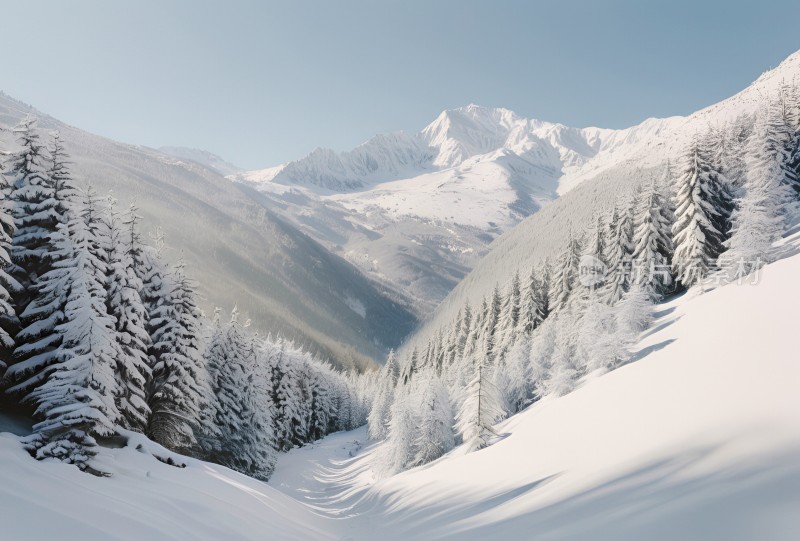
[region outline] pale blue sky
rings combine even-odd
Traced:
[[[685,114],[733,94],[800,47],[800,1],[607,0],[603,1],[339,1],[301,2],[166,0],[127,2],[103,0],[41,1],[0,0],[0,89],[78,127],[119,140],[151,146],[178,145],[208,149],[246,168],[261,168],[297,158],[319,145],[345,151],[378,132],[420,129],[444,109],[472,103],[510,108],[523,115],[578,126],[626,127],[649,117]]]

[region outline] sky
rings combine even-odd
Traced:
[[[242,167],[253,170],[300,158],[317,146],[346,151],[380,132],[421,130],[443,110],[473,103],[512,109],[521,115],[575,126],[628,127],[649,117],[687,114],[732,95],[800,47],[796,24],[800,17],[800,2],[779,0],[743,1],[630,0],[476,1],[472,0],[266,1],[141,0],[134,2],[99,0],[0,0],[0,90],[55,117],[85,130],[125,142],[152,146],[172,145],[207,149]]]

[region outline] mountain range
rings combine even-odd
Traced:
[[[597,208],[608,208],[617,197],[626,197],[637,184],[661,173],[667,161],[678,162],[687,143],[697,134],[755,112],[786,83],[800,75],[800,53],[795,53],[737,95],[687,116],[651,118],[627,129],[576,128],[536,119],[526,119],[509,110],[472,105],[442,112],[434,121],[413,135],[401,132],[376,136],[351,151],[341,153],[318,148],[302,159],[259,170],[235,173],[228,178],[255,188],[264,198],[264,204],[313,238],[398,293],[408,295],[420,314],[429,314],[443,302],[438,314],[468,298],[475,302],[486,293],[485,287],[474,287],[482,280],[510,281],[509,273],[552,254],[552,246],[560,246],[569,221],[578,229]]]

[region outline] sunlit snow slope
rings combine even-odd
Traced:
[[[757,285],[727,286],[702,295],[696,290],[658,308],[658,320],[642,339],[633,363],[587,383],[568,396],[542,401],[497,427],[503,437],[488,449],[465,455],[459,448],[438,462],[374,483],[368,465],[376,453],[368,451],[355,459],[324,460],[313,450],[296,450],[284,464],[291,474],[282,483],[311,491],[315,505],[339,515],[365,513],[364,520],[352,519],[351,539],[500,539],[665,540],[795,540],[800,538],[800,380],[800,363],[796,343],[800,301],[800,255],[769,265]],[[301,476],[296,473],[319,462],[316,475]],[[332,436],[326,452],[339,448]]]
[[[185,470],[168,466],[137,450],[164,452],[142,439],[125,448],[106,451],[103,459],[115,476],[100,480],[63,464],[34,462],[9,433],[0,437],[0,521],[5,541],[44,539],[267,539],[412,540],[459,539],[636,541],[655,540],[796,541],[800,532],[800,422],[800,360],[797,354],[800,254],[767,266],[757,285],[730,285],[702,294],[696,290],[657,308],[658,320],[643,336],[633,363],[589,382],[565,397],[543,401],[498,426],[502,438],[487,449],[466,455],[459,448],[435,463],[376,482],[369,466],[380,443],[363,449],[364,429],[338,434],[280,457],[277,473],[267,486],[219,467],[188,459]]]

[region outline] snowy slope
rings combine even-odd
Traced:
[[[757,285],[729,285],[701,295],[695,290],[658,308],[658,319],[640,342],[633,363],[590,381],[566,397],[544,400],[498,426],[502,438],[487,449],[466,455],[459,448],[434,463],[377,482],[369,466],[380,443],[364,447],[365,429],[331,435],[320,442],[281,455],[275,475],[267,485],[219,467],[185,458],[186,469],[166,466],[149,455],[168,453],[141,438],[122,449],[106,449],[102,459],[115,476],[100,480],[61,463],[38,463],[28,457],[11,434],[0,435],[0,517],[8,541],[35,539],[242,539],[435,540],[534,539],[612,541],[664,540],[795,541],[800,533],[800,400],[796,332],[800,302],[800,254],[767,266]]]
[[[118,143],[64,124],[4,95],[0,95],[0,127],[12,126],[29,113],[36,115],[43,130],[59,129],[74,164],[74,175],[79,184],[92,183],[103,196],[111,190],[124,209],[133,200],[138,206],[146,228],[163,227],[169,249],[167,258],[173,261],[182,255],[193,278],[199,280],[200,304],[210,314],[217,305],[229,310],[235,303],[263,334],[280,333],[305,345],[308,350],[336,356],[340,360],[368,362],[367,357],[381,358],[389,347],[395,347],[414,327],[416,320],[402,294],[388,290],[298,230],[260,202],[259,196],[246,186],[232,183],[210,169],[187,159],[178,159],[151,149]],[[0,151],[13,145],[9,132],[0,133]],[[366,311],[352,310],[352,299],[357,299]]]
[[[795,540],[800,534],[800,416],[800,393],[796,392],[800,374],[795,338],[798,323],[800,255],[767,266],[758,285],[729,286],[701,295],[695,290],[658,308],[659,318],[641,340],[634,363],[591,381],[566,397],[544,400],[498,426],[502,438],[485,450],[466,455],[458,448],[437,462],[376,482],[368,467],[375,454],[375,446],[351,459],[343,452],[359,434],[332,436],[316,449],[298,449],[281,462],[275,479],[283,491],[311,501],[316,508],[334,516],[356,515],[347,533],[353,539],[482,539],[623,540]],[[309,468],[317,473],[300,475]]]
[[[484,255],[490,242],[553,200],[588,182],[659,167],[668,160],[676,161],[692,136],[759,109],[766,98],[776,95],[782,83],[800,77],[800,51],[735,96],[685,117],[652,118],[628,129],[576,128],[541,120],[524,118],[506,109],[469,106],[442,112],[433,122],[416,134],[395,133],[376,137],[345,154],[319,148],[303,159],[271,168],[230,176],[263,192],[275,210],[317,240],[367,272],[398,289],[410,292],[424,309],[433,308]]]
[[[233,175],[243,171],[241,168],[208,151],[193,148],[170,146],[159,147],[158,152],[184,160],[188,160],[199,164],[205,166],[223,176]]]
[[[150,455],[136,450],[136,445],[106,451],[101,459],[114,475],[110,478],[96,478],[64,464],[36,462],[22,449],[17,439],[9,434],[0,434],[0,477],[2,537],[5,541],[24,541],[53,539],[97,541],[126,540],[180,541],[187,540],[251,540],[268,538],[281,540],[336,539],[325,519],[316,515],[299,503],[264,484],[224,468],[189,459],[180,458],[188,466],[182,469],[163,464]],[[170,453],[143,439],[145,445],[165,454]]]

